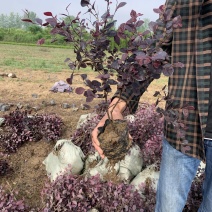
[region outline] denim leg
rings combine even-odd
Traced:
[[[163,149],[161,165],[160,170],[160,175],[157,189],[156,204],[155,212],[181,212],[185,206],[189,190],[190,190],[191,184],[196,174],[198,167],[201,161],[195,158],[190,157],[180,152],[175,149],[165,140],[163,142]]]
[[[206,159],[205,175],[205,179],[203,183],[203,200],[201,205],[198,211],[201,212],[212,212],[212,141],[210,140],[206,140],[205,138],[204,143]]]

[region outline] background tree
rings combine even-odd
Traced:
[[[30,23],[24,22],[24,24],[21,20],[22,19],[29,18],[33,21],[35,21],[36,18],[38,18],[36,13],[32,11],[28,11],[27,15],[25,12],[24,14],[20,20],[22,23],[24,29],[27,29],[25,30],[30,29],[28,28],[32,25]]]
[[[143,20],[144,22],[138,29],[138,31],[143,32],[147,30],[149,30],[149,26],[150,20],[146,18]]]
[[[0,28],[20,28],[24,25],[23,24],[21,20],[22,17],[17,13],[15,13],[11,12],[9,15],[3,14],[0,15]]]

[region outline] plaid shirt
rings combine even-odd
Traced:
[[[180,119],[184,121],[187,127],[185,138],[188,141],[186,145],[177,137],[176,132],[172,125],[165,122],[164,127],[164,135],[168,142],[176,149],[188,155],[204,161],[205,157],[203,143],[208,114],[210,83],[212,44],[212,0],[166,0],[166,9],[173,9],[173,17],[180,15],[182,19],[182,27],[174,30],[173,35],[169,35],[169,40],[161,46],[172,53],[172,63],[181,62],[185,65],[184,68],[176,68],[173,74],[169,79],[168,91],[171,96],[173,96],[174,104],[180,104],[181,107],[187,103],[195,108],[195,110],[189,112],[188,118],[184,119],[181,109],[179,109]],[[153,79],[147,79],[140,84],[140,96],[133,96],[130,86],[125,92],[121,93],[117,90],[114,97],[119,97],[121,94],[121,98],[126,101],[129,108],[133,113],[137,108],[139,99],[150,83]],[[158,30],[164,30],[161,32],[166,33],[164,27],[160,26]]]

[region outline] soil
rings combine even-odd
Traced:
[[[82,114],[86,114],[92,112],[96,103],[101,100],[96,100],[91,103],[91,109],[87,110],[82,110],[80,107],[81,104],[85,103],[85,99],[82,95],[78,95],[74,93],[56,93],[49,91],[54,84],[60,80],[66,81],[66,78],[70,76],[70,71],[64,71],[61,73],[52,73],[40,71],[33,71],[13,70],[17,77],[18,78],[0,77],[0,103],[13,105],[9,111],[3,112],[0,111],[0,118],[16,109],[17,104],[22,105],[28,105],[35,110],[31,113],[46,114],[54,113],[61,117],[65,125],[62,138],[69,139],[76,128],[79,118]],[[13,171],[4,177],[0,177],[0,184],[8,191],[18,191],[17,199],[24,199],[26,204],[31,208],[42,208],[41,192],[44,185],[48,180],[45,169],[45,167],[42,162],[52,150],[56,142],[47,142],[42,140],[38,142],[35,141],[27,143],[17,150],[17,152],[9,156],[8,161]],[[75,80],[74,87],[83,86],[83,83],[80,76],[76,76]],[[73,104],[80,109],[76,111],[71,108],[64,109],[61,105],[67,103],[72,106]],[[51,100],[55,101],[56,105],[52,106],[48,104]],[[0,71],[2,74],[5,71]]]
[[[123,159],[128,151],[131,145],[131,142],[129,138],[128,130],[127,126],[127,122],[123,120],[117,120],[111,121],[107,120],[103,128],[102,129],[103,131],[98,135],[99,143],[100,141],[100,146],[102,149],[105,155],[109,160],[111,164],[114,164]]]

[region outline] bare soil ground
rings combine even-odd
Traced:
[[[61,73],[52,73],[41,71],[33,71],[13,70],[12,72],[16,74],[17,78],[0,77],[0,103],[11,103],[15,105],[19,103],[23,105],[28,104],[31,106],[41,108],[36,112],[40,114],[47,113],[54,113],[61,117],[65,124],[64,131],[62,138],[69,139],[76,128],[80,115],[88,113],[93,111],[93,106],[100,100],[96,100],[91,103],[92,108],[89,110],[84,110],[80,109],[73,112],[71,108],[67,109],[62,108],[60,104],[67,103],[71,105],[74,104],[79,108],[81,103],[85,103],[84,97],[73,93],[54,93],[49,91],[56,81],[63,80],[64,82],[68,76],[69,78],[70,72],[65,70]],[[40,141],[38,142],[31,142],[26,144],[19,149],[18,149],[17,153],[11,154],[9,158],[9,162],[14,171],[5,177],[0,177],[0,183],[10,191],[15,190],[19,192],[16,198],[19,199],[25,199],[25,202],[32,208],[42,207],[41,197],[40,193],[45,183],[48,179],[46,173],[45,168],[42,162],[51,151],[55,143],[53,142]],[[153,91],[145,94],[142,99],[146,101],[152,100]],[[76,87],[83,84],[79,75],[75,79],[73,87]],[[48,102],[52,100],[56,102],[56,106],[44,106],[43,102]],[[0,118],[12,111],[17,107],[13,106],[10,111],[4,112],[0,112]],[[37,98],[33,97],[32,94],[37,94]],[[7,72],[0,70],[1,73]]]
[[[60,80],[65,80],[70,74],[70,72],[56,73],[46,73],[42,71],[31,71],[29,72],[18,70],[13,71],[18,78],[13,78],[3,77],[0,81],[0,103],[9,103],[14,105],[8,112],[0,112],[0,117],[1,117],[16,109],[16,105],[19,103],[23,105],[29,104],[32,107],[41,108],[36,112],[40,114],[54,113],[61,117],[65,125],[62,138],[70,139],[70,138],[76,127],[80,115],[88,113],[93,111],[93,109],[85,110],[80,109],[80,105],[81,103],[85,103],[85,99],[81,96],[74,93],[54,93],[48,90],[54,85],[54,83]],[[26,144],[15,153],[10,155],[9,160],[10,165],[13,169],[13,173],[0,178],[0,183],[9,190],[17,190],[19,193],[16,199],[20,199],[24,198],[26,203],[31,207],[36,208],[41,206],[41,202],[40,193],[44,184],[47,179],[45,168],[42,162],[51,151],[56,142],[52,142],[40,141],[38,142],[31,142]],[[79,111],[72,111],[72,108],[65,109],[60,106],[64,103],[74,104],[79,107]],[[43,102],[51,102],[49,101],[54,100],[56,104],[55,106],[44,106]],[[78,75],[75,81],[76,82],[74,86],[82,85],[82,81]],[[33,94],[37,94],[37,98],[32,97]],[[94,102],[90,105],[93,106]]]

